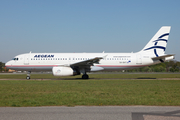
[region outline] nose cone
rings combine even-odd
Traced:
[[[5,62],[5,66],[6,68],[10,68],[12,64],[11,63],[13,62],[9,61],[6,63]]]

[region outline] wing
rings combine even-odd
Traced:
[[[74,63],[70,65],[71,67],[78,66],[93,66],[94,63],[99,64],[99,62],[102,58],[103,60],[103,57],[97,57],[87,60],[75,63]]]
[[[94,66],[94,64],[99,64],[99,61],[105,57],[96,57],[88,60],[87,60],[74,63],[69,66],[78,73],[83,73],[83,74],[87,72],[94,71],[98,71],[104,69],[99,67],[97,68],[98,67]]]

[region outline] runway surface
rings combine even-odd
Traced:
[[[0,107],[0,120],[180,120],[180,107],[172,107],[167,106],[163,107],[157,106],[84,106],[68,107],[62,106],[64,107]]]

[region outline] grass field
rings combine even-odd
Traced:
[[[124,78],[147,78],[151,77],[156,78],[164,78],[165,76],[168,78],[180,78],[179,74],[146,74],[111,74],[89,74],[94,79],[87,80],[77,79],[81,77],[79,76],[73,80],[72,77],[66,77],[66,80],[60,80],[56,76],[57,80],[51,75],[47,75],[43,74],[44,78],[46,76],[54,79],[52,80],[0,80],[0,106],[18,106],[16,107],[23,106],[73,106],[80,105],[93,106],[116,105],[143,105],[176,106],[180,106],[180,80],[159,80],[154,79],[144,80],[133,80],[125,79],[127,80],[119,79],[107,79],[105,80],[97,78],[116,78],[120,76]],[[10,77],[8,78],[8,75],[0,75],[0,79],[7,79],[12,78],[17,79],[22,79],[27,75],[9,75]],[[38,79],[42,77],[41,75],[35,74],[30,77]]]
[[[135,73],[115,74],[106,73],[102,74],[89,74],[89,77],[92,79],[116,79],[121,78],[119,79],[126,78],[136,79],[139,78],[180,78],[180,74],[176,73],[171,74],[167,73],[162,73],[156,74],[158,73],[152,74],[146,73],[140,74],[142,73]],[[31,79],[81,79],[81,75],[76,76],[60,77],[53,76],[52,74],[31,74]],[[0,74],[0,79],[26,79],[26,74]]]

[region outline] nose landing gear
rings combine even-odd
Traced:
[[[26,79],[29,80],[30,80],[30,77],[31,71],[29,71],[28,70]]]

